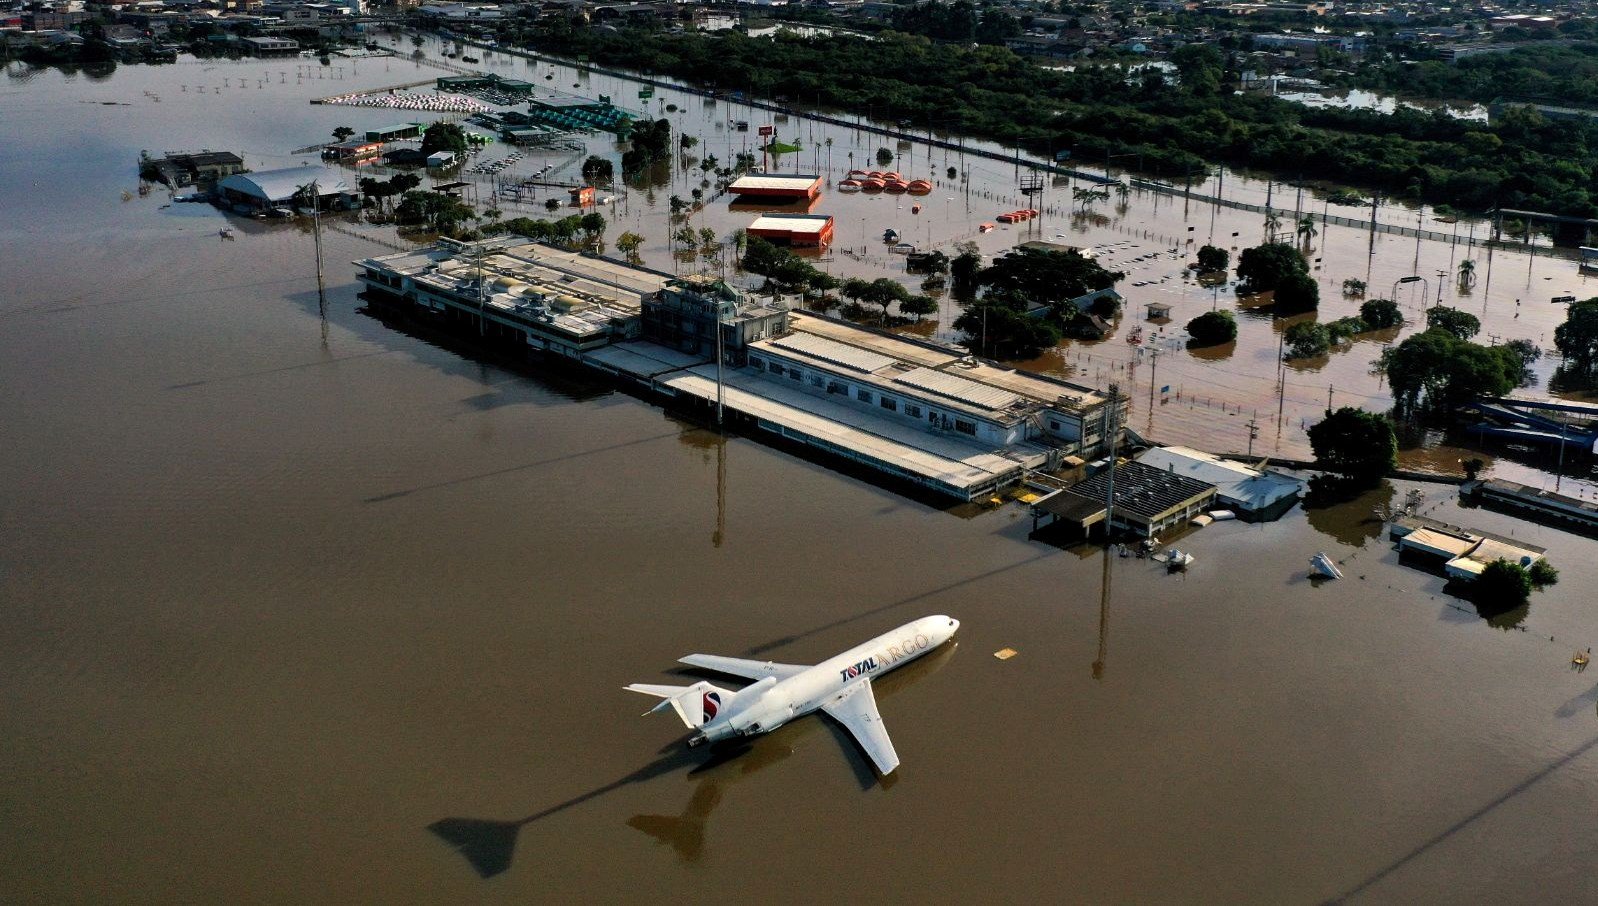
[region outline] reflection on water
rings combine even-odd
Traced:
[[[1385,523],[1385,515],[1390,509],[1396,492],[1391,483],[1385,481],[1377,487],[1359,494],[1350,499],[1318,500],[1312,494],[1304,500],[1303,507],[1309,524],[1318,531],[1345,546],[1361,548],[1369,541],[1380,537]]]

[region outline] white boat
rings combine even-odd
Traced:
[[[1319,552],[1309,560],[1314,574],[1331,579],[1339,579],[1344,576],[1333,560],[1325,552]]]
[[[1223,521],[1235,519],[1236,515],[1234,511],[1223,509],[1219,510],[1211,510],[1208,514],[1213,521]]]

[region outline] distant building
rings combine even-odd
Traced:
[[[298,42],[292,39],[260,36],[249,36],[240,39],[240,45],[250,54],[260,57],[293,55],[299,52],[300,46]]]
[[[792,200],[814,200],[821,192],[821,179],[817,174],[750,173],[737,179],[729,186],[729,190],[740,198]]]
[[[776,244],[799,247],[822,247],[832,244],[834,229],[834,219],[831,215],[817,214],[795,214],[778,213],[760,216],[746,230],[748,235],[761,237]]]
[[[327,146],[324,152],[326,156],[345,161],[357,160],[375,156],[381,151],[382,143],[363,139],[351,139]]]
[[[422,127],[413,123],[402,123],[368,130],[364,134],[367,140],[386,143],[420,136]]]
[[[222,179],[217,185],[217,193],[224,202],[245,210],[254,211],[305,206],[310,185],[314,182],[319,205],[325,209],[349,208],[360,197],[338,175],[317,167],[295,167],[269,171],[236,174]]]
[[[233,152],[203,152],[170,154],[162,158],[141,157],[140,168],[141,178],[157,180],[175,188],[195,184],[207,184],[222,178],[245,171],[243,159]]]
[[[1247,521],[1268,521],[1278,518],[1289,510],[1300,499],[1305,487],[1302,481],[1276,471],[1248,466],[1187,447],[1169,446],[1151,448],[1138,456],[1139,463],[1174,474],[1179,474],[1216,486],[1216,501]]]
[[[1115,466],[1113,480],[1113,512],[1107,509],[1105,502],[1112,492],[1110,470],[1106,468],[1072,487],[1046,495],[1031,504],[1035,520],[1050,519],[1041,525],[1064,523],[1085,536],[1094,527],[1110,519],[1109,532],[1116,534],[1128,534],[1142,538],[1152,538],[1184,526],[1214,503],[1217,488],[1212,484],[1135,461],[1124,461]]]
[[[1502,559],[1525,568],[1544,558],[1545,549],[1513,539],[1487,532],[1450,525],[1421,517],[1400,517],[1389,524],[1391,535],[1396,536],[1401,556],[1409,555],[1425,563],[1437,565],[1451,579],[1473,581],[1492,562]]]

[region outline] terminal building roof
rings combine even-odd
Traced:
[[[753,344],[752,349],[768,345],[775,352],[794,353],[870,379],[872,383],[894,385],[1004,423],[1044,407],[1076,412],[1106,401],[1106,397],[1092,389],[1050,377],[1011,369],[978,360],[960,350],[927,341],[865,329],[844,322],[794,311],[790,319],[791,334]]]

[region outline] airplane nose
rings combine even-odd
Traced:
[[[960,623],[957,619],[949,618],[949,626],[952,633],[958,630]]]

